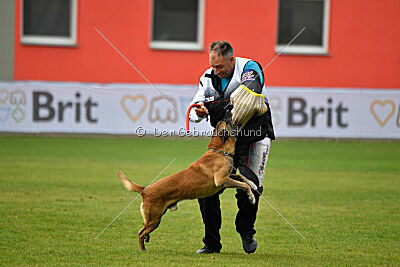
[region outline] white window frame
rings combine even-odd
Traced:
[[[323,23],[322,27],[323,31],[322,36],[322,46],[314,45],[300,45],[292,44],[285,48],[282,52],[282,54],[290,54],[313,55],[325,55],[329,54],[328,51],[328,42],[329,42],[328,38],[329,34],[330,10],[330,0],[321,0],[324,1],[323,19]],[[278,53],[287,45],[285,44],[276,44],[275,48],[275,52]],[[278,41],[279,27],[279,1],[278,4],[278,23],[277,36],[276,40]],[[307,28],[304,30],[307,31]]]
[[[70,37],[61,37],[42,35],[23,35],[23,28],[24,22],[23,5],[24,1],[21,0],[21,8],[20,12],[21,16],[20,35],[20,39],[22,44],[38,45],[62,46],[76,46],[77,44],[77,0],[70,0],[71,5],[70,28]]]
[[[152,0],[151,23],[150,48],[154,49],[171,50],[203,50],[204,26],[204,21],[205,0],[198,0],[198,11],[197,38],[197,42],[177,41],[153,41],[154,19],[154,0]]]

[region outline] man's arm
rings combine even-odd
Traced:
[[[199,89],[192,101],[190,105],[195,104],[199,104],[201,108],[196,108],[191,110],[189,116],[190,121],[196,122],[200,122],[208,113],[208,109],[204,106],[205,96],[205,89],[203,86],[202,78],[201,80],[200,78]]]
[[[264,101],[265,97],[262,93],[262,88],[263,80],[262,73],[261,69],[256,62],[250,61],[246,66],[242,74],[241,80],[241,84],[231,95],[230,100],[234,107],[232,111],[232,120],[235,126],[240,126],[240,129],[243,129],[244,127],[254,114],[260,116],[267,112],[267,107]]]
[[[260,67],[257,63],[253,61],[249,61],[246,65],[241,77],[241,81],[242,85],[243,85],[252,91],[258,94],[262,94],[262,88],[264,83],[264,79],[261,68]]]

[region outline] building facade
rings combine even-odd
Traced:
[[[262,0],[246,3],[242,1],[196,0],[5,0],[0,2],[1,22],[0,33],[3,38],[0,43],[0,94],[0,131],[37,131],[131,133],[133,128],[146,125],[148,132],[158,121],[164,130],[173,130],[184,124],[186,109],[196,91],[199,78],[208,66],[208,46],[214,40],[228,40],[232,45],[236,56],[252,58],[265,67],[264,73],[275,125],[278,136],[299,137],[341,137],[400,138],[400,0],[356,0],[350,1],[328,0]],[[124,118],[117,122],[113,117]]]
[[[400,2],[396,0],[369,0],[339,1],[335,0],[305,1],[265,0],[245,4],[241,1],[220,1],[192,0],[188,1],[138,0],[99,1],[95,0],[78,0],[60,1],[70,3],[70,18],[75,41],[64,45],[41,42],[34,43],[23,40],[23,0],[15,0],[15,15],[13,80],[71,81],[110,83],[116,82],[131,83],[146,83],[144,79],[116,53],[95,29],[100,31],[138,68],[154,83],[173,84],[197,84],[199,77],[208,65],[208,46],[210,42],[222,39],[232,43],[236,55],[255,59],[264,66],[277,55],[281,48],[305,26],[305,30],[289,48],[279,58],[265,70],[268,85],[277,86],[376,88],[400,88],[399,72],[400,68]],[[25,16],[45,16],[33,9],[25,9]],[[322,46],[320,50],[312,51],[313,46]],[[306,49],[289,50],[298,46]],[[169,3],[163,7],[163,1]],[[187,5],[180,4],[187,1]]]

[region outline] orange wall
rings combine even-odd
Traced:
[[[276,42],[277,23],[277,0],[262,0],[245,3],[241,1],[230,1],[228,5],[224,0],[206,0],[205,18],[204,51],[179,51],[153,50],[149,48],[151,24],[151,0],[122,0],[114,1],[78,0],[78,47],[71,48],[67,47],[32,46],[20,44],[20,0],[16,0],[15,33],[15,53],[14,76],[15,80],[35,80],[60,81],[145,83],[144,79],[95,31],[94,26],[99,29],[154,83],[185,84],[197,84],[199,77],[208,66],[207,46],[212,41],[222,39],[230,41],[234,48],[236,55],[253,58],[265,66],[275,55],[274,46]],[[275,86],[345,87],[366,88],[400,88],[400,0],[365,0],[337,1],[331,0],[329,43],[329,56],[306,56],[280,55],[265,72],[268,85]]]

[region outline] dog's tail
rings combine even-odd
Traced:
[[[120,170],[118,173],[118,175],[121,181],[124,186],[128,191],[132,191],[140,193],[145,189],[145,187],[137,184],[128,179]]]

